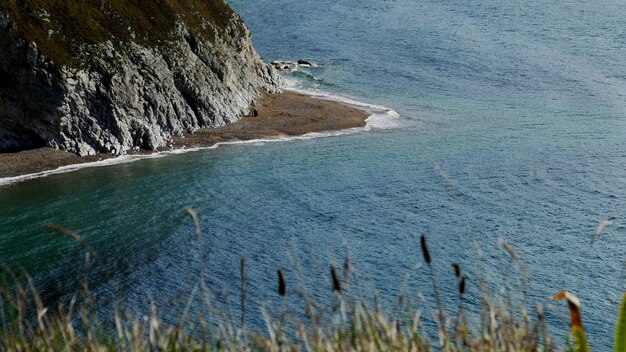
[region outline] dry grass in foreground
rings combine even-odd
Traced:
[[[95,300],[91,297],[87,281],[83,285],[83,291],[72,299],[67,306],[45,307],[31,279],[26,273],[15,274],[3,267],[0,289],[0,348],[4,351],[460,351],[551,351],[556,349],[545,322],[541,306],[529,307],[512,303],[514,300],[494,300],[481,293],[481,313],[473,317],[464,309],[467,281],[460,266],[453,263],[452,268],[458,284],[458,307],[454,315],[448,317],[444,312],[436,278],[431,267],[432,259],[424,235],[421,244],[424,262],[431,281],[432,298],[438,308],[433,313],[437,327],[428,332],[421,322],[422,311],[401,303],[396,313],[390,314],[380,310],[376,293],[372,305],[351,295],[349,287],[355,271],[347,258],[341,271],[332,265],[328,276],[332,286],[332,299],[329,305],[321,307],[304,294],[306,305],[297,317],[286,309],[277,315],[262,309],[266,327],[264,333],[246,329],[243,321],[211,317],[209,313],[193,318],[186,309],[179,324],[165,324],[155,308],[144,318],[128,317],[120,308],[113,314],[111,326],[106,327],[100,321]],[[567,344],[567,350],[589,352],[576,296],[563,291],[554,298],[567,300],[572,318],[572,343]],[[86,252],[86,266],[99,262],[97,255],[76,233],[55,226],[51,228],[82,245]],[[615,351],[624,351],[626,347],[626,309],[623,304],[616,332]],[[246,274],[245,258],[241,259],[241,317],[246,315]],[[203,268],[199,268],[199,281],[193,292],[206,301],[206,313],[211,311],[202,274]],[[286,298],[288,283],[282,270],[277,270],[277,295]],[[197,239],[201,237],[196,214],[191,210],[187,213],[195,220]],[[515,260],[519,260],[510,246],[503,241],[502,246]]]

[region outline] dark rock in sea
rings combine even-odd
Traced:
[[[302,65],[309,66],[313,67],[315,65],[312,62],[304,60],[298,60],[297,63],[298,65]]]
[[[284,71],[289,70],[295,69],[297,64],[296,62],[288,61],[273,61],[271,64],[278,70]]]
[[[34,0],[27,3],[40,2],[35,8],[22,1],[0,1],[0,151],[12,151],[46,146],[90,156],[98,152],[120,154],[137,147],[152,150],[166,145],[171,136],[232,122],[248,112],[249,104],[259,96],[259,89],[274,92],[280,89],[282,81],[272,66],[263,63],[251,44],[250,33],[241,20],[222,0],[195,2],[188,0],[175,0],[176,6],[164,1],[152,7],[144,7],[136,0],[121,3],[109,0],[91,2],[67,0],[57,1],[54,6],[44,0]]]

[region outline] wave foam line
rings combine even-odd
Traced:
[[[366,121],[367,124],[365,128],[366,132],[373,129],[387,129],[396,128],[400,126],[398,119],[400,116],[396,111],[391,108],[380,105],[366,103],[338,95],[333,94],[304,87],[299,81],[285,77],[284,77],[286,84],[286,90],[307,95],[318,99],[334,101],[360,108],[365,110],[372,114]]]
[[[72,172],[82,169],[89,168],[101,167],[133,162],[139,160],[159,158],[165,156],[186,153],[200,150],[204,148],[188,148],[184,149],[177,149],[169,151],[157,152],[151,154],[137,155],[124,155],[91,162],[61,166],[55,169],[36,173],[12,177],[0,178],[0,187],[23,181],[40,178],[57,174]]]
[[[230,145],[264,145],[268,143],[287,142],[301,140],[308,140],[327,137],[351,134],[361,132],[366,130],[366,128],[352,128],[337,131],[319,132],[311,132],[303,135],[295,136],[279,136],[268,138],[220,142],[210,146],[202,147],[185,148],[175,149],[170,151],[156,152],[150,154],[134,155],[126,155],[114,157],[97,161],[63,166],[53,170],[49,170],[36,173],[12,177],[0,178],[0,187],[29,180],[41,178],[57,174],[67,173],[83,169],[109,166],[143,160],[160,158],[171,155],[176,155],[205,150],[215,149],[221,146]]]

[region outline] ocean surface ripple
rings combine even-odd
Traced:
[[[148,307],[153,299],[167,316],[176,320],[176,307],[196,282],[196,270],[202,260],[215,301],[237,307],[240,255],[247,257],[250,300],[270,307],[279,305],[275,293],[275,269],[285,268],[289,282],[295,282],[297,269],[308,288],[329,288],[328,263],[340,265],[347,254],[352,258],[367,293],[377,288],[387,307],[394,303],[404,276],[420,261],[419,234],[427,234],[447,308],[457,307],[450,261],[459,261],[469,277],[468,309],[478,311],[478,280],[485,275],[494,294],[502,291],[507,272],[510,284],[521,291],[519,269],[498,246],[500,238],[509,242],[528,266],[531,297],[546,305],[546,316],[561,346],[568,319],[566,306],[550,304],[550,296],[565,288],[580,296],[590,343],[594,350],[610,350],[618,302],[624,290],[626,239],[626,60],[626,7],[616,1],[577,2],[511,1],[507,3],[415,0],[367,1],[231,0],[231,4],[249,24],[256,48],[266,61],[308,59],[320,65],[286,74],[293,87],[392,108],[381,112],[393,126],[323,138],[308,138],[272,143],[234,144],[167,157],[87,169],[29,180],[0,188],[0,261],[24,265],[45,290],[47,301],[62,300],[77,284],[82,256],[76,245],[42,228],[51,222],[75,230],[98,250],[114,278],[112,282],[95,279],[93,286],[106,303],[121,289],[129,306]],[[429,282],[421,270],[407,280],[412,292],[423,292],[425,308],[432,307]],[[199,251],[186,209],[197,210],[204,231]],[[590,245],[597,223],[611,216],[616,220]],[[260,323],[258,307],[250,311],[251,324]],[[312,293],[322,300],[328,292],[317,289]]]

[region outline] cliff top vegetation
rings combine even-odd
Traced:
[[[168,39],[168,35],[172,33],[178,20],[186,24],[191,34],[213,43],[216,37],[224,34],[226,26],[234,13],[223,0],[2,0],[0,4],[0,11],[8,15],[10,24],[15,32],[30,43],[35,43],[39,52],[55,62],[70,66],[76,66],[79,53],[85,45],[101,43],[109,40],[114,43],[133,41],[144,46],[156,47]]]

